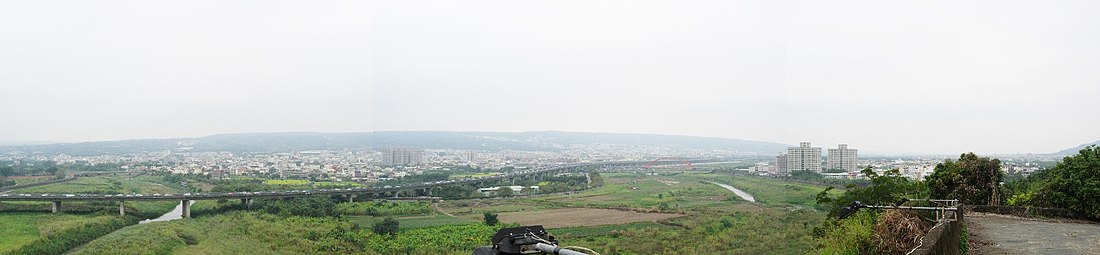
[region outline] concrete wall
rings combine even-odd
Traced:
[[[922,245],[909,254],[915,255],[938,254],[962,254],[960,244],[961,239],[964,213],[960,212],[947,212],[948,217],[954,216],[953,220],[934,226],[922,239]]]

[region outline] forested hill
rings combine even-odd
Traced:
[[[308,150],[330,150],[379,148],[389,146],[410,146],[433,149],[488,150],[555,151],[577,144],[605,144],[667,146],[770,154],[784,151],[787,145],[777,143],[721,138],[667,135],[568,132],[552,131],[522,132],[459,132],[437,131],[384,131],[380,132],[341,133],[316,133],[308,132],[286,133],[258,133],[224,134],[195,138],[150,139],[16,146],[0,146],[0,154],[12,152],[81,155],[123,154],[172,150],[203,151],[253,152],[260,153]]]
[[[1063,150],[1056,153],[1054,154],[1059,155],[1067,156],[1076,154],[1081,150],[1091,145],[1096,145],[1100,146],[1100,140],[1080,145],[1079,146]]]

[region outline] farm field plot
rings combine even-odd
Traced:
[[[629,223],[634,222],[655,221],[672,218],[686,216],[680,214],[658,213],[644,213],[629,211],[602,209],[580,208],[568,208],[564,209],[557,209],[527,212],[523,212],[503,213],[499,214],[499,218],[502,223],[517,223],[521,225],[542,225],[548,228],[554,228],[580,226],[588,226]]]
[[[9,193],[68,193],[75,194],[79,193],[96,194],[118,194],[141,193],[145,194],[168,193],[172,193],[178,190],[152,181],[151,177],[140,177],[133,180],[129,180],[125,178],[117,177],[97,176],[99,177],[92,177],[80,178],[70,182],[53,184],[16,190]]]
[[[478,200],[456,201],[450,201],[439,204],[439,206],[443,211],[464,219],[477,221],[482,220],[483,214],[486,212],[495,213],[533,211],[549,208],[546,206],[540,206],[523,201],[513,200]]]
[[[661,224],[653,222],[646,221],[644,222],[638,222],[623,224],[601,225],[591,226],[558,228],[548,230],[548,232],[552,233],[560,239],[568,239],[584,237],[609,235],[614,232],[632,229],[638,229],[651,228],[667,230],[676,229],[676,227]]]
[[[660,210],[664,211],[671,208],[688,209],[694,206],[705,206],[715,203],[724,203],[728,204],[741,203],[730,199],[734,194],[720,187],[697,180],[688,175],[664,176],[657,177],[638,174],[609,173],[603,176],[607,181],[608,185],[588,191],[574,194],[560,195],[552,195],[522,200],[530,204],[551,205],[562,207],[632,208]]]
[[[285,180],[265,180],[264,179],[263,184],[268,185],[308,185],[310,181],[306,180],[303,180],[287,179]]]

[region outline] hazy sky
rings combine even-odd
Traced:
[[[0,3],[0,140],[78,141],[199,136],[235,132],[423,130],[525,131],[551,130],[678,134],[795,143],[806,140],[827,148],[842,142],[863,150],[922,153],[962,153],[1052,152],[1100,138],[1100,1],[526,1],[194,1],[11,1]]]

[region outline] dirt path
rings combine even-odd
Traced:
[[[971,250],[970,254],[1100,254],[1100,224],[1051,222],[1001,215],[977,213],[967,213],[965,218]]]
[[[445,215],[449,216],[453,218],[457,218],[456,216],[449,213],[443,210],[439,207],[438,208],[438,203],[431,203],[431,207],[435,209],[437,211]]]

